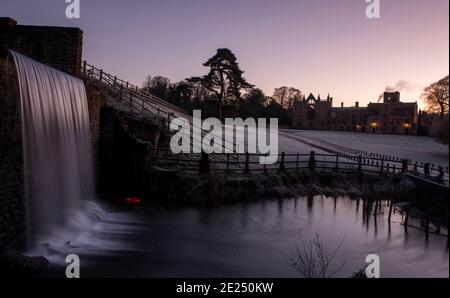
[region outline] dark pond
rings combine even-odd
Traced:
[[[313,239],[317,233],[331,253],[343,239],[342,246],[332,264],[332,270],[340,266],[345,260],[345,265],[336,277],[347,277],[364,266],[367,254],[379,254],[382,277],[449,277],[448,237],[431,234],[427,238],[423,231],[411,227],[406,231],[401,224],[402,215],[398,212],[393,215],[391,226],[387,220],[388,207],[383,205],[378,215],[368,217],[364,215],[362,203],[346,198],[334,198],[318,197],[266,201],[208,208],[185,208],[177,210],[152,209],[148,210],[138,209],[99,211],[103,209],[94,204],[97,220],[92,223],[86,231],[71,239],[66,236],[53,239],[41,247],[40,252],[48,255],[55,265],[51,275],[64,276],[64,269],[57,266],[65,263],[62,257],[70,253],[77,253],[81,258],[81,276],[178,277],[297,277],[301,276],[288,263],[293,254],[296,241]]]

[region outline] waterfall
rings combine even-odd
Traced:
[[[38,62],[18,53],[11,51],[16,66],[19,82],[22,119],[22,129],[24,160],[24,173],[26,216],[27,221],[26,226],[31,245],[54,235],[56,231],[62,227],[73,229],[78,227],[70,227],[79,224],[70,217],[81,208],[85,202],[94,197],[94,182],[92,152],[89,124],[89,118],[86,93],[83,81],[74,77]]]

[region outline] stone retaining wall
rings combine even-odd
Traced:
[[[19,89],[14,65],[12,61],[8,62],[4,59],[0,59],[0,249],[15,238],[23,231],[24,221],[24,207],[23,200],[24,196],[23,177],[23,166],[21,120],[20,108]]]
[[[82,59],[82,52],[83,32],[78,28],[60,27],[38,26],[18,25],[13,19],[7,18],[0,18],[0,58],[5,58],[8,54],[8,50],[13,50],[48,65],[60,70],[76,76],[80,75]]]

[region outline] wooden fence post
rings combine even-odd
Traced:
[[[408,164],[407,160],[405,159],[403,159],[402,164],[402,166],[401,173],[405,173],[407,172]]]
[[[438,169],[439,173],[439,174],[437,178],[439,179],[443,179],[444,178],[444,174],[445,174],[442,166],[440,164]]]
[[[382,158],[381,161],[381,173],[385,172],[384,171],[384,158]]]
[[[424,166],[424,175],[426,176],[430,176],[430,165],[429,163],[425,163]]]
[[[244,173],[248,173],[250,172],[249,163],[249,154],[250,153],[246,152],[245,161],[245,166]]]
[[[285,152],[282,152],[281,155],[280,166],[279,170],[282,171],[286,170],[285,169],[285,163],[284,165],[285,157]]]
[[[360,154],[358,157],[358,172],[360,173],[362,170],[362,158]]]
[[[227,158],[226,167],[227,172],[229,169],[229,161],[230,155],[228,154],[226,154]]]
[[[339,169],[339,154],[336,154],[335,169],[335,171],[338,171]]]
[[[299,153],[297,153],[296,156],[296,169],[298,172],[299,164]]]
[[[315,171],[316,166],[315,159],[315,152],[313,151],[311,151],[310,154],[308,167],[310,171]]]
[[[209,173],[210,169],[209,159],[209,155],[202,151],[201,154],[201,158],[199,162],[199,170],[200,174],[204,174]]]

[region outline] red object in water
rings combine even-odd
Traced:
[[[125,201],[130,204],[139,204],[142,200],[139,198],[126,198]]]

